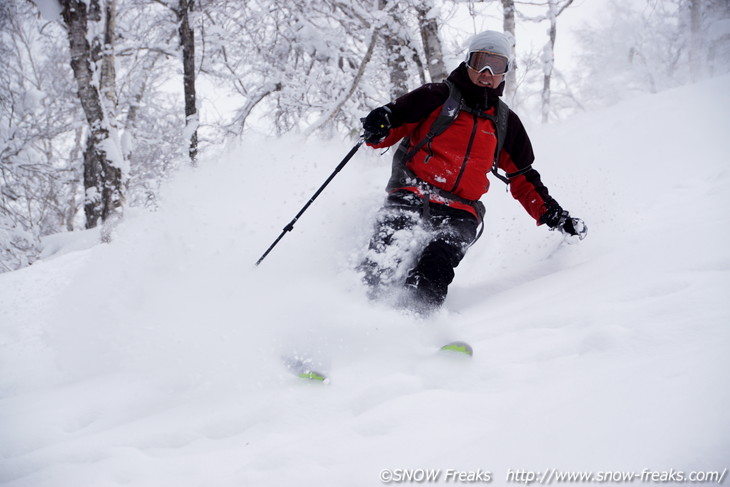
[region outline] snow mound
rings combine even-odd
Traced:
[[[167,185],[158,212],[129,215],[110,245],[89,245],[89,233],[47,239],[44,258],[29,268],[0,275],[0,416],[2,424],[0,483],[13,487],[73,485],[196,486],[379,485],[382,469],[415,468],[492,472],[494,485],[506,485],[510,470],[639,471],[643,469],[722,470],[730,457],[728,368],[730,271],[726,130],[730,123],[728,76],[582,115],[558,125],[531,129],[539,170],[557,201],[589,225],[589,237],[577,245],[535,224],[496,182],[484,201],[487,207],[486,231],[460,266],[445,310],[427,321],[368,301],[352,267],[362,254],[389,170],[389,156],[363,148],[259,267],[253,264],[336,166],[354,142],[250,137],[219,157],[182,172]],[[329,386],[298,380],[282,366],[285,356],[305,356],[331,375]],[[462,361],[436,351],[441,344],[456,339],[468,340],[475,348],[474,358]]]

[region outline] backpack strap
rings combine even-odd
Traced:
[[[503,175],[499,173],[498,168],[499,160],[506,136],[509,113],[509,108],[507,104],[498,98],[498,103],[496,107],[496,117],[494,120],[496,132],[497,144],[492,168],[491,172],[499,179],[509,186],[511,179],[518,176],[526,173],[532,169],[532,165],[529,165],[517,171]]]
[[[443,133],[454,121],[463,107],[463,102],[461,94],[454,84],[447,79],[442,82],[447,85],[449,89],[449,96],[442,106],[441,112],[429,129],[427,135],[412,148],[404,157],[402,161],[404,165],[425,145],[431,142],[437,136]]]

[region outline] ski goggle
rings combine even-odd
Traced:
[[[480,73],[489,70],[492,75],[497,75],[506,73],[509,66],[509,62],[508,58],[502,55],[488,51],[474,51],[468,54],[466,63],[468,67]]]

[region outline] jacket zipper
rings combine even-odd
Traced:
[[[478,127],[478,118],[476,114],[473,114],[473,118],[474,120],[472,132],[468,143],[466,152],[460,170],[453,187],[449,192],[454,193],[458,187],[461,179],[464,173],[469,160],[470,154]]]

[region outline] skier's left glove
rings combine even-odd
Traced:
[[[549,205],[540,219],[540,223],[544,223],[552,230],[558,230],[564,234],[578,237],[582,241],[587,235],[587,227],[582,219],[571,217],[568,211],[564,210],[558,205]]]
[[[587,235],[587,226],[582,219],[578,218],[568,217],[562,226],[558,227],[559,230],[567,235],[576,236],[582,241]]]

